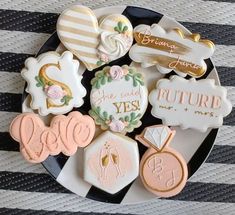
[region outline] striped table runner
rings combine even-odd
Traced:
[[[220,130],[214,147],[209,157],[199,170],[189,181],[186,186],[187,194],[177,197],[177,200],[155,199],[145,203],[129,205],[113,205],[101,203],[79,197],[63,188],[51,178],[41,165],[33,165],[24,161],[19,153],[19,147],[10,137],[8,131],[9,122],[21,111],[21,94],[25,85],[19,73],[26,58],[34,55],[43,43],[49,38],[50,34],[54,32],[58,14],[64,9],[77,1],[73,0],[0,0],[0,214],[37,214],[56,214],[60,215],[81,214],[165,214],[169,215],[178,214],[192,215],[197,214],[224,214],[229,215],[235,214],[235,109],[225,120],[224,125]],[[140,1],[108,0],[97,1],[87,0],[80,0],[78,2],[94,9],[105,6],[121,5],[133,5],[149,7],[161,13],[175,18],[192,31],[200,33],[205,37],[213,40],[216,44],[216,50],[213,60],[217,68],[222,83],[228,90],[229,97],[235,107],[235,0],[218,0],[214,1],[206,0],[144,0]]]

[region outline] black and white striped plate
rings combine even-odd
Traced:
[[[57,156],[50,156],[47,160],[43,162],[43,165],[52,176],[62,185],[71,191],[81,196],[99,201],[112,203],[127,204],[146,201],[156,197],[145,190],[139,178],[116,194],[112,195],[100,190],[97,188],[85,182],[82,178],[82,151],[79,150],[74,156],[68,157],[61,154]],[[209,129],[206,133],[202,133],[189,129],[184,131],[176,127],[176,135],[171,144],[171,146],[180,152],[184,157],[188,163],[189,177],[191,177],[198,169],[210,153],[216,137],[218,129]],[[117,7],[108,7],[95,10],[95,13],[98,18],[102,16],[114,13],[119,13],[125,15],[130,21],[134,27],[140,24],[150,24],[157,23],[164,27],[170,28],[177,27],[181,28],[184,32],[189,32],[188,30],[175,20],[151,10],[138,7],[126,6],[119,6]],[[84,114],[87,114],[90,107],[89,95],[91,89],[90,80],[94,77],[95,71],[91,72],[87,71],[83,68],[80,68],[80,72],[84,75],[82,81],[87,90],[87,95],[84,100],[85,101],[83,106],[77,109]],[[150,104],[142,120],[142,126],[134,130],[135,131],[127,135],[133,138],[137,134],[138,134],[147,126],[155,124],[161,124],[161,120],[153,117],[150,112],[151,107]],[[55,32],[42,47],[39,52],[38,55],[45,52],[54,50],[61,51],[61,47],[60,42]],[[207,64],[207,72],[202,78],[211,78],[215,79],[216,83],[220,84],[217,72],[211,60],[209,59],[205,60]],[[133,63],[127,53],[125,56],[117,60],[113,61],[110,65],[121,65]],[[27,95],[25,91],[23,95],[22,108],[23,112],[27,111],[31,111],[28,104]],[[140,157],[142,156],[146,148],[139,144]],[[173,72],[167,76],[174,74]]]

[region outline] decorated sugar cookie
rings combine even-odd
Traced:
[[[152,115],[156,117],[161,119],[165,125],[174,126],[179,126],[183,129],[192,128],[204,132],[209,128],[216,128],[220,127],[223,123],[223,117],[227,116],[231,112],[232,108],[231,102],[227,98],[227,90],[223,87],[215,85],[215,81],[212,79],[203,79],[198,81],[193,78],[189,80],[183,78],[178,76],[171,76],[169,80],[167,79],[162,79],[157,82],[156,87],[149,95],[149,103],[153,106],[151,111]]]
[[[176,132],[166,126],[160,125],[156,125],[145,128],[141,135],[136,135],[136,139],[149,148],[145,153],[141,159],[140,166],[140,176],[143,183],[146,189],[160,197],[170,197],[178,194],[184,187],[186,183],[188,175],[188,171],[186,162],[180,153],[175,150],[169,146],[169,144],[174,136]]]
[[[134,67],[122,66],[114,66],[110,67],[106,67],[102,70],[96,73],[94,78],[91,80],[92,88],[90,98],[91,105],[92,109],[88,112],[95,120],[96,124],[100,125],[103,130],[109,129],[115,132],[131,132],[135,128],[139,127],[141,124],[140,118],[142,117],[147,107],[148,99],[147,100],[148,93],[144,81],[142,74],[138,73]]]
[[[171,72],[173,70],[178,74],[182,76],[189,75],[193,77],[199,77],[205,74],[207,66],[204,60],[209,58],[214,54],[215,47],[212,41],[200,39],[200,34],[186,34],[178,28],[174,29],[169,29],[165,30],[159,24],[147,25],[142,24],[135,27],[134,32],[134,37],[137,43],[132,47],[129,53],[132,60],[139,63],[144,67],[148,67],[156,65],[158,71],[164,74]]]
[[[95,15],[92,10],[87,7],[79,5],[74,5],[68,9],[63,12],[60,16],[57,23],[57,33],[61,41],[67,49],[74,53],[84,64],[88,70],[92,70],[103,65],[119,58],[125,55],[129,50],[132,44],[133,40],[133,29],[131,24],[129,20],[124,16],[120,14],[112,14],[105,17],[101,20],[99,24],[97,19]]]
[[[138,176],[139,170],[139,154],[138,149],[137,142],[127,137],[120,134],[115,134],[109,131],[106,131],[95,139],[89,146],[85,148],[84,153],[84,180],[106,192],[112,194],[116,193],[122,189],[134,180]]]
[[[68,156],[74,155],[77,150],[77,147],[85,147],[91,142],[95,132],[95,126],[94,122],[92,118],[86,115],[84,117],[81,113],[77,112],[71,112],[68,116],[60,115],[53,118],[51,122],[49,127],[47,127],[38,115],[33,113],[25,113],[21,114],[15,118],[12,122],[10,126],[10,133],[13,139],[20,143],[20,150],[25,159],[30,162],[35,163],[39,163],[43,161],[50,155],[57,155],[62,152],[64,154]]]
[[[82,76],[78,74],[79,63],[77,60],[73,60],[73,55],[70,51],[65,51],[61,56],[55,52],[48,52],[43,54],[36,58],[30,57],[25,62],[25,68],[21,72],[22,77],[27,81],[27,86],[26,91],[31,95],[32,99],[30,106],[34,110],[38,110],[39,114],[43,116],[50,114],[63,114],[71,111],[73,107],[80,107],[83,103],[83,98],[86,94],[86,89],[82,86],[81,82]]]

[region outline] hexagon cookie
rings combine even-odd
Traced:
[[[138,176],[139,172],[139,155],[137,142],[123,135],[106,131],[96,138],[89,146],[85,148],[84,153],[84,180],[106,192],[111,194],[115,194],[126,186],[130,183]]]

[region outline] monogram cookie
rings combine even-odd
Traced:
[[[79,5],[74,5],[63,12],[60,16],[57,23],[57,33],[61,41],[65,47],[76,55],[84,64],[89,71],[90,71],[103,65],[119,58],[125,55],[129,50],[132,44],[133,40],[133,28],[129,20],[124,16],[120,14],[112,14],[105,17],[99,23],[95,15],[92,10],[87,7]]]
[[[138,149],[137,142],[127,137],[120,134],[116,134],[109,131],[106,131],[99,136],[88,146],[84,150],[84,180],[104,191],[111,194],[115,194],[116,193],[125,187],[130,183],[138,176],[139,170],[139,154]]]
[[[193,128],[199,131],[204,132],[209,128],[216,128],[220,127],[223,123],[223,117],[227,116],[231,112],[232,108],[231,102],[227,98],[227,91],[224,87],[215,85],[215,81],[212,79],[202,79],[197,81],[193,78],[189,80],[183,78],[178,76],[171,76],[169,80],[167,79],[160,79],[157,83],[155,89],[151,91],[149,97],[149,101],[152,106],[151,114],[154,116],[163,120],[163,124],[171,126],[179,126],[183,129]]]
[[[78,74],[79,64],[78,60],[73,60],[73,55],[70,51],[66,51],[61,55],[55,52],[48,52],[41,55],[36,58],[30,57],[25,62],[25,68],[21,72],[22,77],[27,81],[27,86],[26,91],[30,94],[32,99],[30,105],[33,110],[38,110],[39,114],[43,116],[50,114],[63,114],[71,111],[73,107],[80,107],[83,103],[83,98],[86,94],[86,89],[82,86],[81,82],[82,76]]]
[[[91,94],[90,95],[91,109],[88,114],[94,118],[97,125],[100,125],[103,130],[109,129],[115,132],[131,132],[135,128],[139,127],[141,124],[140,118],[144,115],[148,102],[148,94],[147,89],[144,82],[144,79],[141,73],[138,73],[134,67],[124,66],[113,66],[111,67],[106,67],[102,70],[97,72],[91,82],[92,86]]]
[[[92,140],[95,132],[95,125],[93,119],[87,115],[83,115],[77,111],[75,112],[71,112],[68,116],[60,115],[53,118],[48,128],[44,123],[38,115],[34,113],[25,113],[21,114],[14,119],[11,124],[9,129],[11,137],[15,140],[20,143],[20,150],[22,154],[26,160],[32,163],[39,163],[45,160],[50,155],[57,155],[62,152],[64,155],[70,156],[76,153],[78,147],[84,147],[88,145]]]
[[[142,24],[135,27],[134,32],[134,37],[137,43],[132,47],[129,53],[132,60],[139,63],[144,67],[149,67],[155,65],[160,73],[166,74],[174,70],[178,74],[182,76],[189,75],[193,77],[200,77],[204,75],[207,69],[207,66],[204,60],[209,58],[214,54],[215,47],[212,41],[200,39],[200,34],[186,34],[178,28],[174,29],[169,29],[165,30],[159,24],[147,25]]]
[[[143,183],[146,189],[160,197],[170,197],[178,194],[184,187],[186,183],[188,175],[187,163],[184,159],[181,154],[169,146],[169,144],[174,136],[176,132],[166,126],[160,125],[156,125],[145,128],[141,134],[136,136],[136,139],[149,148],[147,150],[141,159],[140,166],[140,176]]]

